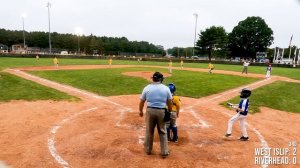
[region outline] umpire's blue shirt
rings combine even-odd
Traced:
[[[150,107],[161,108],[165,108],[167,100],[173,99],[170,91],[168,87],[159,82],[155,82],[146,86],[143,90],[141,97],[142,100],[146,100],[147,102],[147,106]]]

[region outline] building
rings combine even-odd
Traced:
[[[0,53],[8,53],[8,46],[4,45],[5,44],[0,44]]]
[[[27,48],[28,48],[26,44],[24,47],[24,44],[14,44],[16,45],[12,45],[12,53],[21,54],[26,54],[27,52]]]

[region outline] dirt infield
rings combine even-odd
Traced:
[[[37,101],[33,102],[15,101],[0,104],[0,144],[1,148],[0,160],[13,167],[82,167],[86,168],[93,167],[200,167],[267,167],[268,165],[254,165],[255,148],[267,147],[274,148],[287,148],[290,141],[294,140],[300,142],[299,132],[300,124],[300,115],[275,110],[267,108],[261,108],[262,112],[248,117],[247,122],[249,123],[248,130],[250,141],[244,142],[236,140],[241,133],[238,123],[234,127],[234,137],[228,140],[223,138],[229,117],[236,113],[217,104],[239,95],[238,91],[244,86],[206,97],[195,99],[182,97],[182,111],[178,120],[179,134],[179,144],[170,144],[171,155],[166,159],[162,159],[159,155],[159,147],[158,138],[156,134],[153,155],[146,155],[143,151],[143,145],[145,130],[144,118],[139,117],[138,109],[139,95],[133,95],[104,97],[82,90],[37,77],[23,71],[8,69],[7,72],[78,97],[82,100],[78,102],[56,101]],[[283,77],[273,77],[269,79],[263,80],[247,85],[248,88],[253,89],[280,80],[291,80]],[[125,74],[143,77],[149,79],[151,72],[134,72]],[[271,167],[296,167],[300,165],[288,165],[269,165]],[[80,66],[66,66],[59,69],[81,69]],[[53,70],[53,67],[35,67],[35,70]],[[107,66],[95,66],[91,68],[86,65],[84,69],[107,68]],[[235,75],[235,72],[215,71],[218,73],[231,74]],[[248,74],[249,76],[263,78],[264,75]],[[187,68],[186,70],[199,71],[205,71],[200,69]],[[111,66],[114,68],[131,66]],[[32,68],[24,68],[21,70],[32,70]]]

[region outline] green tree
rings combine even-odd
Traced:
[[[213,54],[220,53],[226,53],[227,50],[228,36],[224,28],[220,26],[219,27],[213,26],[209,28],[208,27],[205,31],[201,31],[199,35],[199,39],[196,44],[196,49],[197,53],[201,52],[206,53],[208,54],[209,60],[210,61],[213,56],[216,56]]]
[[[265,21],[262,18],[258,17],[248,17],[244,20],[239,22],[237,26],[234,27],[232,32],[229,35],[229,48],[233,56],[247,57],[256,58],[256,52],[264,52],[273,42],[273,32],[271,28],[269,28]]]
[[[148,42],[142,41],[130,41],[125,37],[105,37],[107,36],[99,37],[92,34],[88,36],[80,36],[79,39],[77,35],[69,34],[61,34],[56,32],[52,32],[51,35],[52,47],[58,52],[64,50],[71,51],[72,53],[77,52],[78,48],[78,38],[80,41],[80,51],[89,54],[112,54],[116,55],[120,52],[143,53],[158,54],[164,54],[164,50],[162,46],[152,44]],[[48,32],[25,32],[26,38],[26,44],[30,47],[39,47],[44,49],[49,47],[48,38]],[[16,44],[23,43],[23,31],[15,31],[0,29],[0,43],[9,46]]]

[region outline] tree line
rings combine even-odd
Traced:
[[[248,17],[244,20],[239,22],[238,25],[233,28],[232,32],[228,33],[225,30],[222,26],[212,26],[202,31],[198,35],[199,39],[196,43],[195,52],[196,55],[204,55],[209,57],[209,61],[213,57],[237,57],[256,58],[256,52],[267,52],[268,48],[273,42],[273,32],[272,30],[261,17],[256,17]],[[175,47],[167,51],[174,56],[180,55],[183,56],[187,55],[191,57],[192,48],[179,48]],[[186,54],[189,53],[190,55]]]
[[[125,37],[108,37],[104,36],[102,37],[96,36],[92,34],[88,36],[79,36],[71,34],[64,34],[53,32],[51,35],[51,42],[52,48],[60,50],[65,50],[75,52],[80,48],[80,51],[89,54],[117,54],[121,52],[132,53],[142,53],[163,54],[164,50],[163,46],[159,46],[145,41],[130,41]],[[49,47],[49,34],[46,32],[36,32],[38,31],[30,32],[25,32],[25,39],[27,47],[37,47],[45,49]],[[15,31],[3,29],[0,29],[0,43],[10,46],[16,44],[23,44],[23,31]]]

